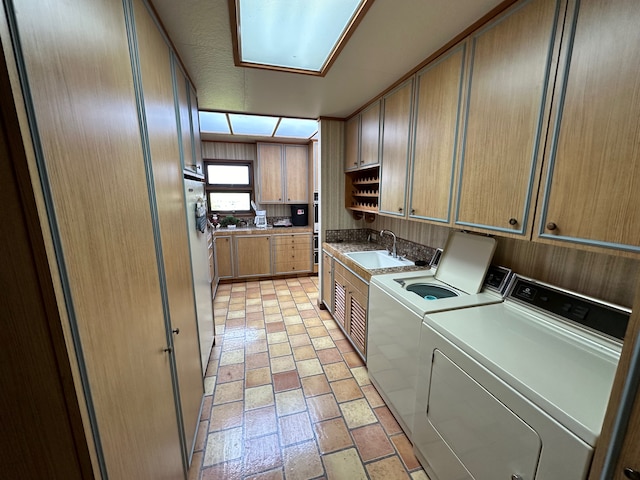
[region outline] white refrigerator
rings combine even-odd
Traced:
[[[184,183],[190,245],[191,265],[192,270],[200,347],[203,375],[205,375],[210,353],[214,342],[215,331],[212,304],[212,294],[208,255],[206,211],[206,195],[203,181],[185,178]],[[197,208],[204,206],[205,218],[197,218]]]

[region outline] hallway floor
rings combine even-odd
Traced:
[[[318,276],[219,285],[214,304],[217,334],[205,378],[205,400],[188,480],[234,479],[291,480],[320,479],[336,480],[381,479],[429,480],[412,453],[412,446],[369,381],[365,366],[328,312],[317,308]]]

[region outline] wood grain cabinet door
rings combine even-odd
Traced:
[[[584,0],[579,3],[579,11],[569,13],[577,17],[574,29],[569,31],[564,42],[569,45],[558,94],[560,107],[551,118],[555,120],[547,170],[539,207],[540,217],[536,227],[536,238],[543,241],[558,241],[611,248],[629,252],[640,252],[640,189],[637,184],[640,177],[640,51],[640,2],[633,0],[620,0],[613,3],[602,0]]]
[[[356,115],[347,121],[345,125],[345,162],[344,167],[345,171],[356,170],[360,165],[360,122],[361,118],[360,115]]]
[[[409,210],[409,218],[448,224],[451,219],[458,128],[462,97],[462,86],[465,56],[465,44],[462,44],[435,61],[417,74],[416,87],[415,126]]]
[[[456,226],[483,231],[498,231],[505,235],[517,238],[529,237],[532,221],[529,207],[532,198],[536,194],[551,96],[548,92],[551,78],[555,76],[558,40],[558,21],[564,8],[562,0],[530,0],[520,2],[470,37],[470,59],[462,145],[460,153],[460,173],[457,190],[457,204],[454,222]]]
[[[390,215],[404,218],[406,209],[407,170],[409,155],[409,148],[413,83],[413,77],[384,97],[383,118],[382,149],[379,212]]]
[[[231,237],[220,237],[216,236],[214,239],[214,254],[216,281],[220,279],[231,278],[233,277],[232,249]]]
[[[258,173],[258,195],[259,203],[283,203],[283,146],[278,144],[257,144]]]
[[[308,145],[284,145],[284,152],[285,184],[286,190],[285,203],[308,203],[309,169]]]
[[[236,267],[236,277],[241,277],[262,276],[271,274],[271,235],[249,235],[247,236],[236,236],[235,239]]]
[[[381,110],[381,101],[379,100],[366,108],[361,114],[360,139],[360,167],[364,168],[379,164],[380,142],[380,132],[381,124],[380,120]]]

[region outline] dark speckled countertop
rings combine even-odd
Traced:
[[[322,248],[368,282],[373,275],[392,273],[406,272],[424,270],[428,270],[429,266],[416,266],[396,267],[377,269],[365,269],[346,256],[345,253],[362,251],[382,250],[385,248],[379,244],[367,242],[323,242]],[[408,259],[413,260],[409,256]]]

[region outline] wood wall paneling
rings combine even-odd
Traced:
[[[106,464],[112,478],[140,478],[181,477],[182,469],[168,358],[164,351],[166,340],[148,195],[122,4],[104,0],[88,3],[77,0],[66,2],[26,0],[16,5],[16,16],[53,202],[60,237],[73,307],[81,341]],[[158,418],[173,419],[158,423]]]
[[[200,407],[204,393],[192,279],[183,182],[182,177],[171,71],[171,60],[170,51],[142,0],[135,0],[135,16],[149,146],[151,155],[162,250],[171,328],[180,332],[173,335],[173,352],[175,356],[186,447],[185,456],[191,451],[199,419]]]

